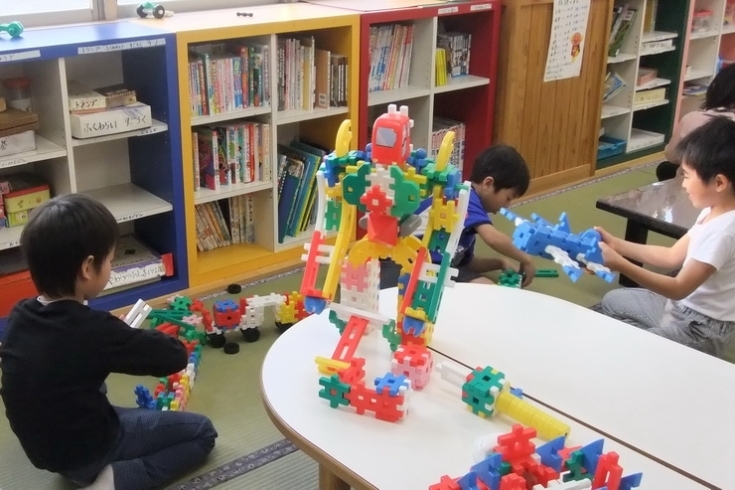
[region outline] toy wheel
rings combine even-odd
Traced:
[[[165,15],[165,8],[161,5],[156,5],[153,10],[153,16],[158,19],[162,19]]]
[[[242,330],[242,334],[245,340],[245,341],[250,343],[258,341],[260,337],[260,331],[256,328],[249,328]]]
[[[224,334],[220,333],[218,334],[207,334],[208,339],[210,345],[214,348],[221,348],[225,345],[226,341]]]
[[[23,30],[23,26],[20,22],[14,21],[15,22],[11,22],[8,26],[8,32],[10,36],[14,38],[18,37],[22,34]]]
[[[147,16],[147,14],[145,10],[143,5],[142,4],[138,6],[136,10],[137,15],[141,18],[146,18]]]
[[[276,327],[278,331],[282,333],[289,329],[289,328],[293,326],[293,323],[287,323],[275,322]]]

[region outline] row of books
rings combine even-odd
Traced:
[[[270,49],[268,44],[258,44],[235,41],[228,43],[204,44],[193,46],[190,51],[188,64],[191,112],[193,116],[210,115],[229,112],[246,108],[266,106],[270,105],[270,92],[268,83],[270,71],[269,53]]]
[[[368,91],[392,90],[407,86],[409,79],[413,39],[414,25],[390,24],[388,25],[375,26],[370,28],[370,72],[368,86]]]
[[[246,121],[235,121],[231,123],[207,127],[198,127],[192,133],[192,141],[194,172],[194,190],[205,189],[218,190],[223,186],[261,181],[267,182],[271,181],[271,124]]]
[[[197,247],[199,251],[207,251],[240,243],[255,243],[254,214],[254,203],[252,195],[240,195],[223,200],[209,202],[195,206],[196,216]]]
[[[621,5],[616,5],[613,9],[612,23],[609,41],[608,56],[614,57],[619,54],[624,40],[633,23],[638,10],[627,3]]]
[[[437,50],[443,50],[445,54],[445,65],[446,72],[449,77],[457,77],[469,74],[470,53],[471,41],[471,34],[458,32],[440,32],[437,37]]]
[[[299,38],[279,38],[277,55],[278,71],[278,110],[311,110],[315,108],[326,109],[330,107],[346,106],[347,102],[348,64],[346,56],[334,53],[329,50],[317,48],[314,36]]]
[[[282,244],[286,236],[296,237],[308,229],[316,220],[315,211],[317,194],[316,173],[323,157],[329,153],[329,149],[301,140],[293,140],[290,145],[278,145],[278,241]]]
[[[437,116],[433,118],[431,148],[431,157],[435,158],[438,152],[444,137],[448,131],[454,131],[455,135],[453,152],[450,158],[450,163],[457,167],[461,172],[463,169],[465,146],[465,123]]]

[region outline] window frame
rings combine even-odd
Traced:
[[[210,10],[215,10],[233,8],[244,8],[262,5],[281,3],[277,0],[168,0],[170,1],[163,0],[153,2],[163,5],[166,10],[183,13]],[[126,18],[137,17],[136,11],[137,7],[141,2],[137,0],[134,3],[116,4],[116,17],[112,18],[122,19]],[[110,21],[110,15],[106,18]]]
[[[89,23],[99,20],[99,11],[95,2],[90,9],[79,9],[32,13],[13,15],[0,15],[0,23],[6,23],[14,21],[18,21],[22,23],[25,28],[38,28],[63,25],[69,25]]]

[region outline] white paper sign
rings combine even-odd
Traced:
[[[544,78],[546,82],[576,77],[580,74],[590,7],[590,0],[554,0],[551,34]]]

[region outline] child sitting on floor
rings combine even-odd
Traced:
[[[2,397],[10,425],[33,466],[63,475],[71,481],[91,489],[143,490],[159,487],[202,462],[214,447],[217,434],[209,418],[194,413],[113,407],[105,396],[104,381],[111,372],[164,377],[186,368],[188,360],[187,350],[179,340],[155,330],[135,329],[110,313],[89,308],[85,303],[99,294],[108,283],[118,231],[116,220],[105,206],[84,194],[70,194],[47,201],[34,211],[21,236],[21,248],[27,260],[32,279],[40,295],[17,303],[9,315],[6,337],[0,349],[0,367],[2,371]]]
[[[508,260],[501,258],[477,257],[474,252],[477,235],[491,248],[500,254],[519,262],[521,273],[523,277],[522,286],[526,287],[531,283],[535,275],[535,267],[531,256],[515,247],[511,238],[494,227],[488,214],[496,214],[501,208],[510,206],[511,202],[526,193],[530,183],[530,173],[524,158],[513,148],[506,145],[495,145],[486,149],[476,158],[470,178],[471,185],[468,209],[464,222],[464,226],[452,264],[459,270],[456,282],[493,283],[485,274],[495,270],[507,270],[513,268]],[[422,224],[414,233],[420,237],[424,234],[431,200],[427,198],[417,212],[422,218]],[[441,263],[441,254],[432,252],[432,262]]]
[[[721,357],[735,330],[735,122],[725,117],[713,117],[711,121],[688,134],[677,147],[683,174],[682,185],[694,206],[702,211],[691,229],[671,247],[637,244],[620,239],[599,228],[602,238],[601,246],[605,265],[624,274],[643,287],[612,290],[602,300],[603,313],[638,326],[658,335],[716,356]],[[675,276],[662,275],[634,264],[623,257],[642,263],[672,270],[682,268]]]

